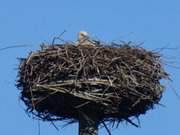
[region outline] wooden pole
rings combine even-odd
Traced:
[[[79,118],[79,135],[98,135],[98,127],[99,123],[98,119],[93,118],[89,118],[88,116],[88,119],[82,116],[82,117]]]

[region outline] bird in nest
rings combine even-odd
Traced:
[[[81,31],[78,33],[78,37],[76,38],[78,38],[76,44],[77,46],[84,45],[91,46],[95,46],[100,45],[100,42],[92,39],[90,38],[88,33],[85,31]]]

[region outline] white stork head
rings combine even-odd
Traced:
[[[85,40],[88,39],[88,33],[85,31],[80,31],[78,34],[78,41],[80,41],[80,42]]]

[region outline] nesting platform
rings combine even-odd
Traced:
[[[22,58],[19,66],[19,70],[17,82],[17,86],[21,92],[21,98],[27,107],[27,111],[32,113],[39,118],[50,121],[55,120],[79,120],[82,115],[96,117],[100,123],[104,121],[120,121],[125,120],[131,123],[130,117],[137,117],[141,114],[145,114],[147,110],[152,109],[155,104],[158,104],[162,96],[164,90],[164,86],[160,84],[160,80],[168,78],[168,74],[164,70],[162,66],[160,54],[152,51],[149,51],[140,47],[127,44],[122,44],[114,46],[109,45],[91,46],[86,45],[82,46],[81,45],[77,46],[69,44],[57,44],[55,45],[44,45],[39,51],[30,53],[27,58]]]

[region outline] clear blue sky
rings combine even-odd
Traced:
[[[30,45],[30,47],[22,48],[18,48],[0,51],[0,106],[0,135],[38,135],[38,121],[30,119],[24,111],[25,107],[23,103],[18,101],[19,93],[15,86],[18,63],[17,57],[23,57],[27,56],[27,53],[33,50],[37,50],[41,42],[51,42],[53,37],[59,35],[63,30],[67,30],[63,37],[66,40],[76,40],[76,33],[80,30],[87,30],[93,37],[97,37],[107,42],[124,40],[127,41],[132,41],[136,43],[145,42],[143,46],[149,49],[154,49],[163,47],[168,45],[171,48],[180,48],[180,0],[174,0],[106,0],[26,0],[0,0],[0,48],[13,45],[26,44]],[[123,122],[119,127],[119,128],[112,131],[112,135],[171,135],[180,135],[180,102],[173,93],[170,87],[168,87],[161,101],[166,107],[156,106],[155,110],[150,111],[144,116],[140,116],[141,124],[141,128],[136,128]],[[165,60],[170,64],[171,61],[180,62],[180,50],[177,49],[173,50],[166,50],[162,51]],[[50,123],[44,122],[40,122],[41,135],[59,135],[59,133]],[[180,70],[166,66],[166,69],[171,73],[173,82],[172,84],[180,94],[180,85],[178,81],[180,80]],[[78,135],[78,128],[77,123],[66,127],[60,130],[61,135]],[[105,130],[101,128],[100,135],[105,135],[107,134]],[[64,123],[56,122],[58,127]]]

